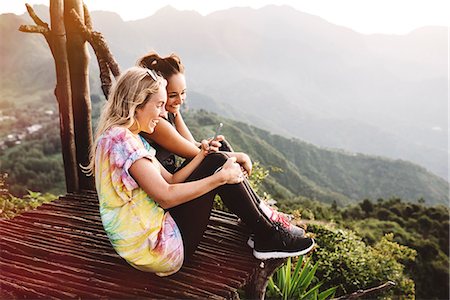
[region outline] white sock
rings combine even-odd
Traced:
[[[261,209],[266,216],[270,219],[272,219],[273,212],[271,208],[269,208],[269,207],[265,202],[261,200],[259,204],[260,209]]]

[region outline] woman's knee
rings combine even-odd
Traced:
[[[216,165],[217,167],[221,166],[226,162],[229,157],[225,153],[219,152],[215,152],[207,155],[204,159],[204,163],[210,164],[212,165]]]
[[[199,179],[209,176],[213,175],[217,170],[219,168],[225,163],[228,157],[225,154],[221,153],[212,153],[207,155],[197,168],[191,174],[186,181],[198,180]]]

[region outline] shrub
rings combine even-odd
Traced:
[[[51,202],[57,198],[56,196],[48,193],[43,194],[36,192],[28,191],[28,194],[21,198],[16,197],[11,195],[0,195],[0,218],[10,219],[14,217],[19,214],[31,209],[34,209],[45,203]]]
[[[316,225],[310,225],[310,230],[315,233],[318,247],[314,256],[314,260],[318,265],[317,274],[324,282],[324,288],[329,288],[335,286],[339,286],[341,290],[337,293],[346,294],[362,289],[366,289],[380,285],[388,281],[392,281],[396,283],[396,287],[388,292],[392,296],[407,298],[414,298],[414,282],[404,274],[404,270],[405,266],[400,262],[408,262],[415,259],[416,252],[408,247],[400,245],[392,241],[392,235],[387,235],[372,247],[365,244],[360,237],[353,232],[348,230],[336,229],[330,226]]]

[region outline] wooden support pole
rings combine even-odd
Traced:
[[[75,143],[71,93],[68,64],[67,60],[66,39],[63,15],[64,7],[63,0],[50,0],[50,8],[51,28],[37,16],[32,7],[28,3],[26,6],[28,13],[36,25],[20,25],[19,30],[23,32],[38,33],[42,34],[46,40],[55,62],[56,78],[57,83],[54,91],[58,104],[60,123],[60,131],[63,161],[64,165],[66,188],[67,192],[73,192],[77,191],[79,186],[78,177]]]
[[[95,189],[94,181],[92,176],[87,176],[80,167],[80,165],[87,166],[89,162],[89,150],[93,144],[91,116],[91,106],[89,84],[89,72],[88,67],[89,59],[89,55],[86,41],[82,34],[78,31],[73,18],[70,13],[72,9],[77,13],[84,22],[84,15],[83,2],[80,0],[64,0],[64,20],[67,37],[67,51],[70,74],[70,78],[72,95],[72,101],[74,117],[74,124],[77,162],[78,164],[79,191]]]
[[[73,192],[77,191],[79,186],[78,177],[74,128],[73,117],[72,98],[70,84],[69,67],[67,58],[66,41],[66,34],[64,24],[64,5],[63,0],[50,0],[50,11],[52,34],[53,54],[55,63],[57,84],[55,90],[55,95],[57,99],[59,107],[60,127],[63,160],[64,162],[66,185],[67,192]]]
[[[271,259],[260,262],[260,265],[252,276],[250,282],[246,285],[245,290],[245,294],[247,298],[252,299],[265,299],[265,293],[268,283],[269,278],[271,277],[276,270],[278,268],[286,262],[286,258],[279,258],[277,259]]]

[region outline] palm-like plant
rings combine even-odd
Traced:
[[[310,259],[306,259],[302,256],[300,256],[293,269],[291,258],[288,258],[286,264],[277,270],[269,280],[267,291],[268,298],[277,298],[285,300],[290,299],[301,299],[322,300],[333,297],[336,291],[336,287],[331,288],[321,292],[319,290],[322,284],[321,282],[311,287],[310,287],[317,269],[318,264],[311,265]]]

